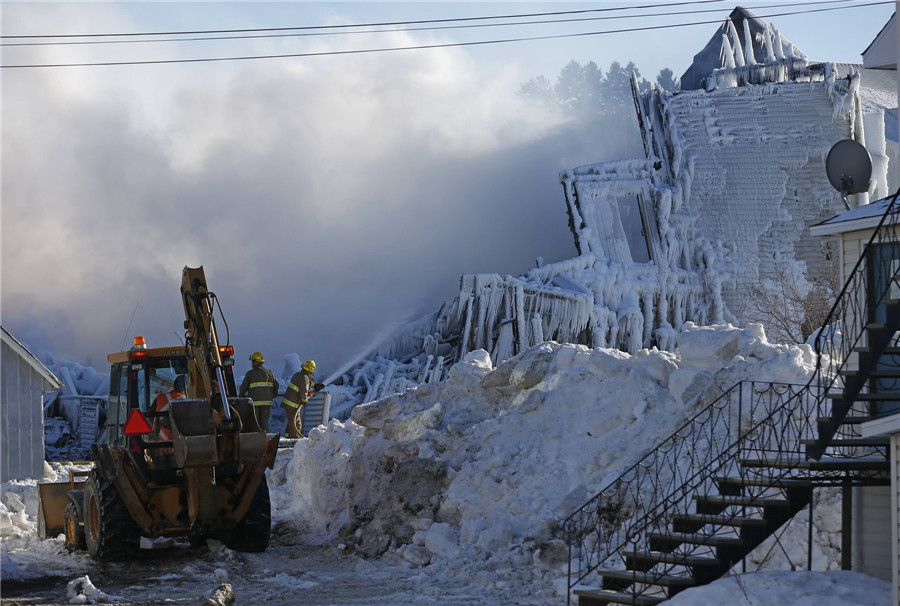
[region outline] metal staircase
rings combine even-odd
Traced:
[[[570,559],[568,600],[576,597],[580,606],[604,606],[608,604],[656,605],[689,587],[706,584],[730,572],[795,516],[811,504],[816,487],[840,486],[848,500],[852,486],[889,484],[888,440],[861,438],[859,424],[884,412],[888,402],[900,402],[900,348],[895,337],[900,327],[900,239],[892,228],[900,216],[900,204],[894,195],[816,339],[817,368],[805,386],[742,381],[712,401],[694,417],[565,520]],[[841,565],[849,567],[849,534],[845,534]],[[845,502],[845,525],[849,524],[849,508]]]

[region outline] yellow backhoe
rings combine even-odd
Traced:
[[[183,269],[181,292],[185,314],[185,346],[150,348],[137,336],[133,349],[108,355],[111,364],[106,443],[93,445],[93,468],[64,482],[39,484],[39,532],[44,539],[64,533],[66,546],[71,551],[86,549],[93,558],[104,561],[129,557],[138,551],[141,537],[187,537],[194,545],[212,537],[239,551],[264,551],[268,545],[271,521],[269,493],[264,470],[273,466],[280,435],[269,438],[258,425],[250,398],[238,398],[233,373],[233,346],[220,343],[213,316],[219,301],[207,288],[203,267]]]

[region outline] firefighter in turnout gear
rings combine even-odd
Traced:
[[[262,365],[265,361],[260,352],[254,352],[249,358],[252,364],[251,370],[246,373],[240,387],[239,392],[240,397],[249,396],[253,402],[253,406],[259,425],[264,431],[268,432],[268,423],[274,399],[278,394],[278,382],[273,372]]]
[[[324,388],[323,384],[315,382],[313,374],[316,369],[315,361],[309,360],[302,364],[301,369],[293,375],[282,400],[282,407],[286,410],[287,418],[286,435],[290,438],[297,438],[302,437],[301,430],[302,425],[301,420],[300,410],[312,394]]]

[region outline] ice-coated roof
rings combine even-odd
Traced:
[[[736,31],[740,45],[746,46],[747,39],[745,27],[749,28],[751,42],[754,56],[760,58],[767,57],[766,42],[767,35],[777,36],[778,46],[782,49],[785,57],[799,59],[807,59],[807,56],[776,30],[752,11],[743,7],[736,7],[704,48],[694,56],[694,61],[681,77],[681,90],[693,90],[702,88],[704,80],[716,69],[723,67],[723,49],[725,37],[731,37],[730,42],[731,47],[735,46],[733,37]]]

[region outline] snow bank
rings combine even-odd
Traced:
[[[857,606],[880,606],[891,603],[891,583],[851,571],[839,571],[824,573],[801,571],[737,575],[720,579],[706,586],[686,590],[666,602],[672,606],[719,606],[726,604],[737,606],[765,606],[789,603],[793,606],[843,606],[849,604]]]
[[[438,574],[462,575],[481,585],[495,587],[499,583],[564,588],[567,555],[559,522],[671,432],[702,405],[742,379],[805,383],[815,364],[810,346],[771,345],[758,324],[742,330],[729,325],[710,327],[686,326],[676,353],[644,349],[633,356],[617,350],[547,342],[493,367],[487,351],[475,351],[450,368],[446,382],[421,385],[353,409],[351,420],[317,428],[295,446],[292,459],[281,462],[269,481],[290,488],[291,495],[275,503],[276,518],[304,521],[319,540],[341,542],[349,549],[371,557],[379,556]]]
[[[4,581],[36,579],[51,575],[67,574],[56,569],[54,558],[65,553],[63,537],[42,541],[37,534],[38,494],[37,479],[9,481],[0,485],[0,568]],[[66,480],[71,470],[88,470],[88,466],[49,464],[45,462],[44,480],[53,482]]]

